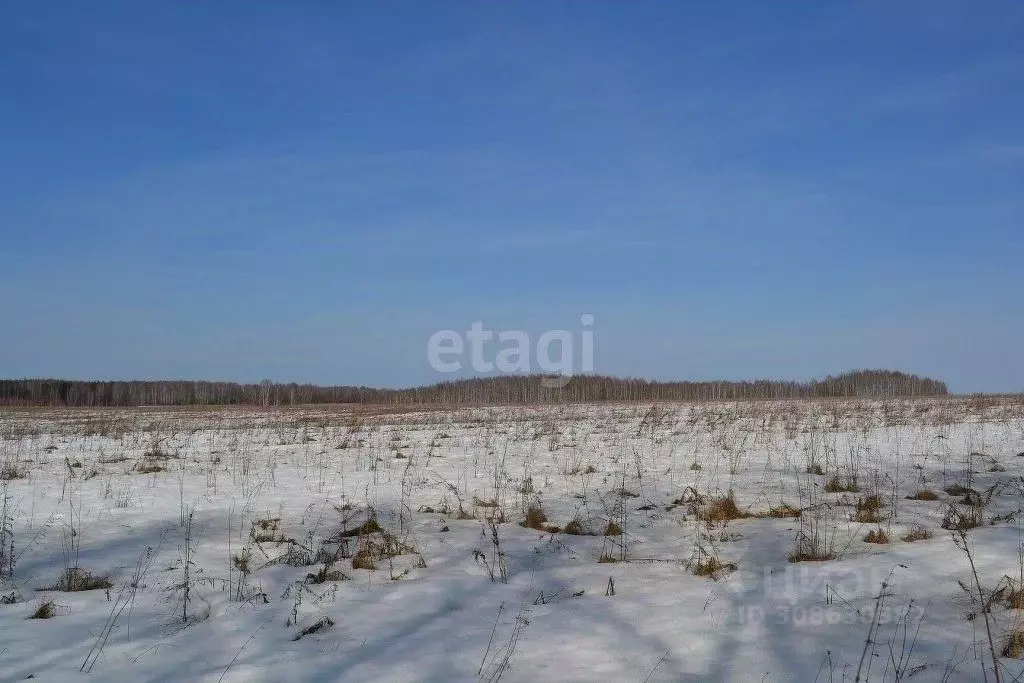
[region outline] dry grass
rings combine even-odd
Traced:
[[[1019,583],[1016,583],[1011,580],[1009,593],[1007,597],[1008,608],[1020,610],[1024,609],[1024,588],[1020,587]]]
[[[890,541],[888,534],[881,528],[877,528],[868,532],[864,539],[865,543],[880,544],[888,544]]]
[[[524,521],[519,524],[526,528],[530,528],[542,531],[547,531],[545,524],[548,520],[543,510],[539,504],[532,504],[527,508]]]
[[[364,547],[357,551],[352,558],[352,565],[353,569],[359,569],[376,570],[376,566],[373,557],[371,549]]]
[[[697,514],[698,519],[702,521],[711,523],[729,521],[747,517],[748,515],[740,510],[736,504],[733,492],[730,490],[726,495],[713,499],[706,504],[698,507]]]
[[[834,555],[830,553],[818,551],[814,551],[807,549],[796,551],[788,555],[788,561],[792,563],[805,562],[820,562],[834,559]]]
[[[315,573],[309,573],[306,577],[306,582],[310,584],[317,585],[331,581],[340,581],[349,580],[349,577],[339,570],[331,569],[329,564],[325,564]]]
[[[24,478],[28,471],[24,468],[19,466],[17,462],[9,461],[0,465],[0,481],[6,481]]]
[[[563,529],[563,533],[570,535],[575,535],[580,536],[585,535],[589,535],[588,531],[579,518],[575,518],[568,523],[567,523]]]
[[[371,516],[360,525],[352,529],[344,531],[338,535],[342,538],[349,538],[367,535],[383,531],[374,517]]]
[[[853,517],[853,521],[860,523],[879,523],[883,518],[879,511],[885,505],[880,496],[874,495],[869,496],[858,499]]]
[[[839,476],[832,476],[826,483],[823,491],[830,493],[835,493],[848,492],[855,493],[859,491],[859,487],[854,482],[844,482]]]
[[[254,521],[251,530],[251,539],[256,543],[279,543],[285,540],[283,536],[279,531],[280,518],[267,518]]]
[[[921,540],[926,540],[932,538],[933,536],[932,532],[921,526],[915,526],[907,533],[902,536],[902,540],[906,542],[913,542]]]
[[[802,510],[791,506],[785,503],[769,508],[769,510],[758,514],[757,516],[763,518],[774,518],[778,519],[789,518],[799,518],[802,514]]]
[[[941,525],[943,529],[955,531],[965,531],[982,525],[983,518],[981,506],[971,506],[965,509],[961,509],[953,504],[948,504],[946,512]]]
[[[736,564],[722,562],[718,557],[712,556],[706,556],[694,564],[693,569],[694,575],[702,577],[707,576],[714,577],[727,571],[732,571],[736,569]]]
[[[619,524],[618,525],[615,521],[609,520],[605,527],[603,534],[605,536],[619,536],[622,534],[622,530]]]
[[[107,577],[95,575],[84,569],[73,567],[66,570],[54,585],[43,590],[66,592],[78,592],[110,588],[114,585]]]
[[[51,600],[42,602],[32,614],[27,618],[32,619],[49,619],[55,617],[55,603]]]
[[[970,488],[964,486],[958,483],[955,483],[944,488],[945,493],[950,496],[956,497],[972,495],[972,493],[976,494],[977,492]]]
[[[1003,657],[1018,659],[1024,658],[1024,630],[1018,630],[1013,631],[1010,635],[1001,653]]]

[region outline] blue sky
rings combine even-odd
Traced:
[[[940,1],[909,3],[462,2],[286,3],[6,3],[0,12],[0,180],[0,376],[285,380],[401,386],[440,379],[427,363],[426,344],[432,332],[482,321],[491,329],[580,329],[580,314],[594,314],[595,365],[601,373],[666,378],[813,377],[857,367],[893,367],[944,378],[955,391],[1024,391],[1024,191],[1024,3]]]

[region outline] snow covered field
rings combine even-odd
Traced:
[[[1024,445],[1024,403],[1018,399],[933,400],[508,407],[408,412],[344,408],[68,410],[0,410],[3,540],[0,618],[0,680],[203,681],[675,681],[685,680],[854,681],[947,681],[994,679],[992,648],[1004,681],[1023,674],[1024,628],[1020,523]]]

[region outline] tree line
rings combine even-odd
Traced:
[[[387,389],[358,386],[326,386],[266,381],[256,384],[202,381],[89,381],[50,379],[0,379],[0,405],[108,407],[154,405],[165,406],[238,405],[275,406],[314,404],[443,405],[529,404],[619,401],[706,401],[756,399],[835,398],[880,398],[942,396],[949,394],[945,382],[891,370],[858,370],[807,382],[776,380],[730,381],[661,381],[580,374],[570,379],[539,375],[504,375],[446,381],[426,386],[397,389]]]

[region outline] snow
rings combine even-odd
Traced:
[[[1019,558],[1024,407],[1017,399],[794,402],[504,407],[405,412],[346,408],[268,409],[3,410],[0,414],[0,461],[25,475],[5,482],[15,560],[13,579],[0,583],[0,595],[14,595],[15,603],[0,606],[0,679],[136,681],[502,681],[854,680],[872,623],[878,624],[861,670],[861,680],[979,680],[992,666],[984,620],[966,587],[974,586],[968,558],[941,526],[954,482],[991,494],[982,526],[965,532],[983,589],[990,594],[1021,573]],[[711,524],[698,520],[686,494],[710,500],[731,492],[742,512],[757,515],[783,503],[802,509],[832,541],[834,560],[790,563],[801,519],[756,516]],[[576,520],[599,534],[611,519],[625,528],[623,536],[571,535],[521,527],[527,506],[540,505],[552,526]],[[110,578],[112,588],[77,592],[51,591],[68,565]],[[988,616],[999,651],[1024,615],[1006,605],[1005,592],[994,600]],[[880,523],[855,522],[857,500],[876,492],[885,502]],[[300,546],[341,556],[329,565],[281,561]],[[697,577],[698,546],[736,567]],[[373,543],[375,569],[353,569],[351,555]],[[825,493],[831,476],[859,481],[857,493]],[[383,532],[339,539],[367,520],[370,509]],[[1004,681],[1024,672],[1020,661],[1000,657]],[[887,530],[891,544],[867,544],[862,537],[875,527]],[[917,525],[933,532],[929,539],[908,543],[900,538]],[[937,502],[905,499],[922,488],[938,492]],[[189,548],[189,603],[183,605],[185,547]],[[29,619],[42,603],[53,600],[54,617]],[[249,552],[247,577],[230,558]],[[334,571],[344,574],[322,582],[306,576]],[[298,637],[326,616],[332,624]],[[402,554],[381,556],[388,543]]]

